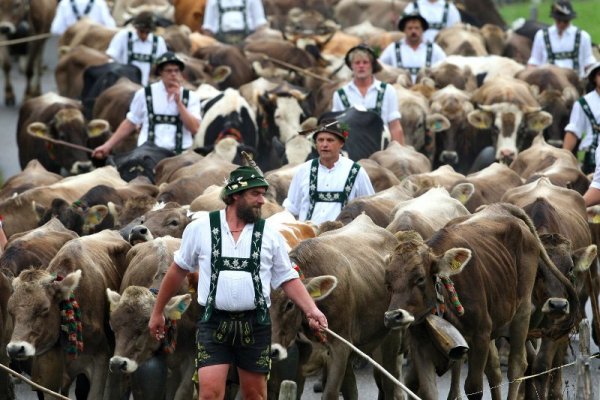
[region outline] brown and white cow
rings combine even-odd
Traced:
[[[43,354],[56,347],[69,352],[77,357],[65,357],[64,365],[65,369],[63,390],[67,390],[77,375],[84,374],[90,382],[90,398],[102,398],[107,375],[111,348],[105,328],[108,323],[108,303],[104,294],[107,288],[118,289],[126,267],[125,257],[130,246],[117,232],[106,230],[97,234],[72,240],[62,247],[45,270],[28,269],[22,272],[13,282],[14,293],[9,300],[8,309],[15,325],[11,339],[7,346],[7,352],[14,359],[26,359]],[[61,313],[66,311],[63,302],[74,306],[72,298],[79,304],[83,349],[80,348],[80,341],[61,340],[62,325],[66,323],[77,325],[77,316],[68,321],[61,321]],[[67,332],[77,337],[77,332],[73,330]],[[76,350],[70,346],[78,346]]]
[[[50,185],[59,181],[64,178],[62,176],[48,171],[44,167],[37,159],[30,160],[23,170],[19,173],[10,177],[5,181],[0,190],[0,201],[35,187],[40,186]]]
[[[415,231],[398,234],[399,243],[386,268],[386,283],[391,290],[392,298],[385,320],[388,327],[409,327],[411,360],[413,364],[408,386],[419,389],[417,393],[422,399],[438,399],[435,381],[437,349],[432,345],[423,322],[425,317],[439,306],[438,299],[443,299],[446,305],[443,317],[458,329],[469,345],[468,360],[469,369],[464,387],[465,393],[482,393],[484,368],[494,398],[500,398],[500,384],[502,379],[497,352],[491,341],[510,331],[510,351],[508,371],[509,390],[508,398],[516,400],[519,389],[519,377],[523,376],[527,364],[525,348],[531,312],[531,296],[540,258],[547,264],[552,272],[566,287],[570,287],[569,299],[575,299],[575,291],[548,257],[529,218],[520,208],[504,203],[487,206],[476,214],[453,220],[425,242]],[[448,292],[439,281],[450,278],[465,312],[462,316],[448,299]],[[576,321],[570,315],[560,327],[562,333],[568,333]],[[450,393],[451,398],[457,397],[460,393]]]
[[[315,238],[302,241],[290,252],[290,257],[299,267],[305,277],[304,283],[329,321],[329,328],[348,340],[362,350],[370,351],[383,344],[384,367],[395,376],[399,375],[397,359],[399,340],[398,331],[390,331],[384,327],[382,316],[386,309],[389,298],[384,282],[384,262],[386,254],[392,251],[397,242],[392,234],[377,226],[366,215],[361,215],[349,224],[339,229],[324,233]],[[323,392],[323,398],[337,399],[341,388],[345,398],[357,398],[357,389],[349,359],[351,349],[338,340],[330,339],[324,344],[329,352],[327,364],[327,379]],[[279,290],[273,292],[271,305],[272,341],[288,349],[300,332],[316,341],[299,309]],[[383,381],[383,393],[393,399],[393,392],[397,389],[390,382]],[[341,386],[346,374],[346,385]]]
[[[552,115],[542,110],[527,83],[513,78],[505,77],[499,77],[486,81],[473,95],[471,100],[479,108],[468,114],[469,123],[479,129],[492,129],[497,136],[495,143],[497,160],[507,163],[511,162],[521,149],[527,148],[536,133],[541,132],[552,123]]]
[[[103,120],[94,120],[86,122],[82,112],[80,103],[53,93],[46,94],[26,101],[20,109],[17,127],[17,143],[19,150],[19,158],[21,169],[25,167],[30,160],[37,159],[49,171],[59,173],[63,169],[74,175],[90,171],[93,167],[88,152],[56,144],[51,144],[34,136],[43,136],[64,141],[77,145],[87,147],[88,141],[92,139],[96,140],[110,136],[108,122]]]

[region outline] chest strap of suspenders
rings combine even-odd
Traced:
[[[217,285],[219,277],[221,271],[239,271],[251,273],[254,290],[254,301],[256,309],[257,322],[264,325],[270,325],[270,319],[266,301],[263,295],[262,284],[260,277],[260,258],[265,220],[261,219],[254,223],[254,228],[252,234],[252,240],[249,258],[224,257],[223,254],[220,211],[214,211],[209,214],[211,237],[211,267],[209,291],[202,320],[203,321],[209,320],[215,308]]]
[[[445,3],[442,19],[440,22],[429,22],[428,20],[429,28],[429,29],[433,29],[440,30],[446,27],[449,11],[449,3],[447,0]],[[414,1],[413,4],[414,10],[418,12],[419,11],[419,7],[417,1]]]
[[[590,152],[594,154],[598,145],[599,138],[600,134],[600,125],[594,116],[592,110],[587,102],[584,97],[580,97],[578,101],[582,108],[584,113],[588,119],[592,128],[592,143],[589,148],[585,153],[589,153]],[[581,159],[585,154],[578,154],[578,158]]]
[[[229,12],[233,12],[237,11],[242,13],[243,17],[244,26],[243,31],[247,33],[248,31],[247,15],[246,8],[246,0],[242,0],[242,6],[235,6],[225,7],[221,4],[222,0],[217,0],[217,5],[219,12],[219,26],[218,30],[222,32],[222,20],[225,13]]]
[[[381,116],[382,105],[385,92],[387,84],[385,82],[381,82],[378,89],[375,106],[374,108],[367,109],[376,113]],[[345,92],[343,88],[339,88],[337,92],[343,105],[345,109],[352,107]]]
[[[70,0],[70,4],[73,12],[77,20],[78,20],[84,16],[88,15],[93,5],[94,1],[95,0],[89,0],[89,1],[85,8],[83,12],[83,14],[80,14],[75,3],[75,0]]]
[[[176,126],[175,141],[175,153],[180,154],[183,149],[182,145],[183,139],[183,125],[179,115],[175,115],[155,114],[153,108],[152,91],[150,86],[145,86],[145,93],[148,116],[148,141],[154,144],[155,138],[155,124],[167,124]],[[182,102],[187,107],[189,100],[189,90],[183,88]]]
[[[581,39],[581,30],[577,29],[574,42],[573,51],[553,52],[551,43],[550,41],[548,28],[544,28],[542,32],[549,63],[554,65],[556,60],[563,60],[568,59],[572,60],[573,66],[573,70],[579,71],[579,50]]]
[[[408,67],[403,65],[401,51],[401,41],[396,41],[395,44],[395,50],[397,66],[406,70],[408,70],[411,75],[417,75],[419,71],[422,67]],[[433,46],[433,43],[427,42],[426,56],[425,61],[425,67],[427,68],[431,67]]]
[[[129,31],[128,34],[127,57],[128,61],[127,62],[129,65],[133,61],[143,62],[152,64],[156,58],[156,54],[158,43],[158,37],[153,34],[151,54],[135,53],[133,51],[133,32]]]
[[[361,166],[355,161],[349,172],[346,182],[345,182],[343,191],[339,192],[325,192],[317,191],[318,177],[319,161],[318,157],[312,161],[310,172],[309,189],[309,208],[306,219],[311,220],[315,205],[317,202],[340,203],[342,208],[347,204],[348,199]]]

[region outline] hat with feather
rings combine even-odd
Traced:
[[[265,179],[260,169],[252,159],[246,152],[242,152],[242,155],[248,165],[239,167],[231,172],[227,180],[221,194],[222,199],[232,194],[257,187],[263,187],[268,188],[269,184]]]

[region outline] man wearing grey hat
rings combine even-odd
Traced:
[[[269,185],[260,172],[252,167],[240,167],[231,172],[220,196],[227,205],[224,210],[214,211],[191,222],[184,231],[180,249],[174,253],[174,260],[161,284],[148,327],[151,335],[160,341],[164,335],[165,320],[164,309],[168,301],[178,290],[189,272],[199,271],[197,296],[201,309],[196,338],[197,347],[196,364],[198,375],[200,399],[224,399],[226,380],[230,364],[235,365],[239,374],[242,399],[267,399],[267,379],[271,363],[271,323],[269,313],[271,289],[281,287],[287,296],[303,311],[310,327],[316,331],[327,327],[327,318],[318,308],[290,262],[283,237],[268,220],[261,219],[261,208],[264,203],[264,196]]]
[[[600,129],[600,63],[595,63],[590,69],[588,76],[588,81],[594,89],[579,99],[574,104],[572,109],[569,123],[565,128],[565,134],[563,144],[563,148],[567,149],[572,151],[579,141],[577,157],[582,165],[582,170],[586,175],[595,171],[598,164],[597,159],[598,155],[597,148],[599,143]]]
[[[425,30],[423,37],[425,41],[434,42],[435,38],[440,30],[454,25],[461,22],[461,17],[458,10],[452,1],[444,0],[417,0],[408,3],[404,10],[404,15],[409,14],[418,13],[427,21],[428,26]]]
[[[147,141],[153,142],[160,147],[175,151],[178,154],[192,145],[194,136],[200,127],[200,100],[197,94],[182,87],[182,78],[181,73],[185,67],[183,61],[172,52],[166,52],[156,60],[155,74],[160,76],[160,80],[137,91],[130,104],[130,108],[126,117],[111,137],[102,145],[94,149],[91,157],[100,158],[106,158],[115,146],[141,126],[137,142],[138,146]]]
[[[122,64],[129,64],[134,65],[140,69],[142,80],[142,85],[145,86],[149,83],[151,68],[159,55],[167,52],[167,47],[163,38],[154,33],[156,23],[153,13],[148,11],[144,11],[139,14],[133,19],[132,23],[134,30],[127,29],[123,29],[116,33],[113,37],[106,51],[106,52],[113,60]]]
[[[591,39],[590,34],[570,23],[576,17],[576,13],[573,8],[570,2],[566,0],[559,0],[552,3],[550,15],[556,23],[550,27],[541,29],[536,32],[532,47],[531,56],[528,62],[528,66],[533,67],[548,64],[554,64],[561,67],[575,70],[581,78],[586,77],[586,71],[589,66],[596,62],[592,52]]]

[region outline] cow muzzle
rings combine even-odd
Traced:
[[[29,358],[35,356],[36,352],[35,347],[28,342],[20,341],[10,342],[7,346],[7,352],[8,356],[12,359],[19,360],[24,360]]]
[[[458,153],[455,151],[442,151],[440,155],[440,162],[443,164],[447,164],[454,165],[458,164],[459,158]]]
[[[153,235],[147,227],[143,225],[138,225],[133,228],[129,234],[128,239],[129,242],[132,246],[139,243],[142,243],[153,240]]]
[[[544,304],[541,311],[545,314],[556,315],[568,315],[570,312],[570,308],[568,300],[561,298],[549,298]]]
[[[405,310],[401,309],[396,310],[388,311],[384,314],[384,324],[387,328],[396,329],[403,328],[409,326],[415,320],[414,316]]]
[[[286,359],[288,355],[287,351],[281,344],[277,343],[273,343],[271,346],[271,359],[275,361],[280,361]]]
[[[76,175],[86,173],[91,171],[94,169],[93,165],[91,161],[76,161],[72,166],[70,172],[72,175]]]
[[[137,370],[138,366],[137,362],[125,357],[118,356],[114,356],[110,359],[109,368],[111,372],[128,373],[132,373]]]
[[[15,25],[9,22],[5,21],[0,23],[0,34],[5,35],[11,35],[15,33],[16,31]]]

